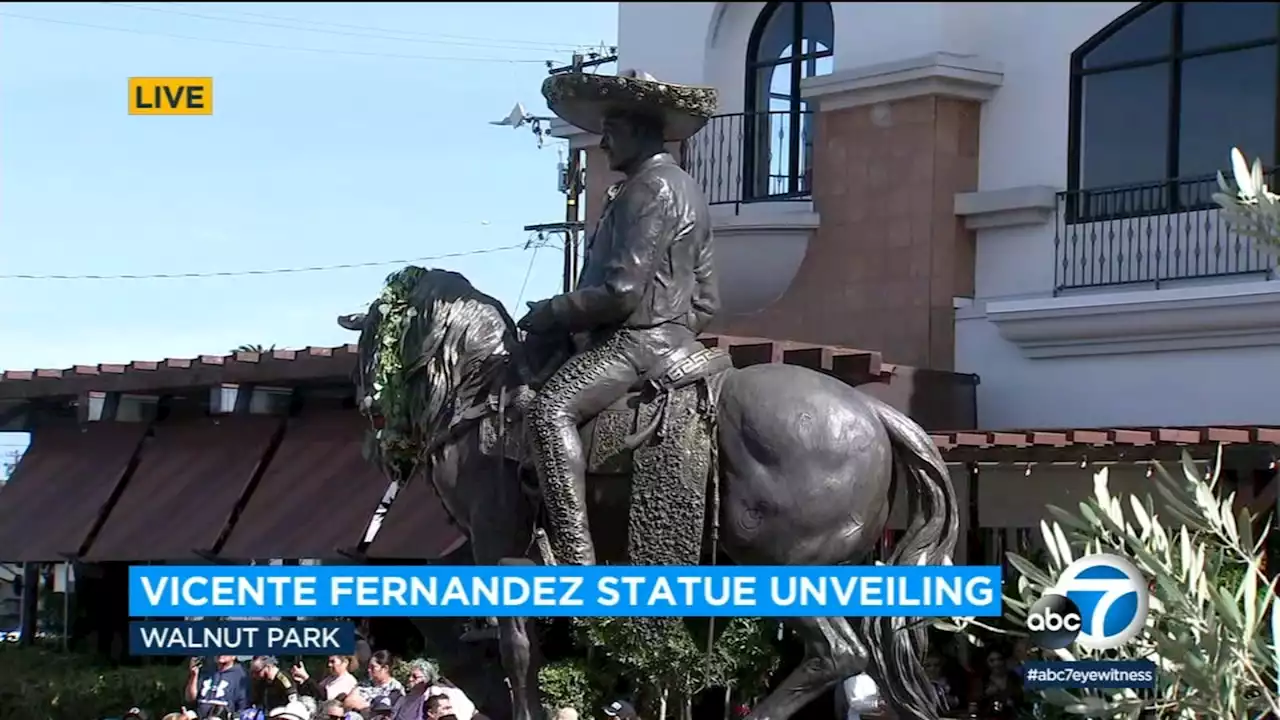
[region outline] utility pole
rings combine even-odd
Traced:
[[[549,226],[531,226],[525,229],[554,230],[564,234],[563,292],[570,292],[576,284],[581,264],[580,252],[581,234],[584,228],[579,200],[584,190],[583,149],[570,147],[568,151],[565,174],[561,184],[566,197],[565,220],[559,227]],[[597,67],[617,61],[616,48],[610,48],[609,54],[591,53],[573,53],[570,65],[549,68],[549,74],[553,75],[582,72],[587,69]]]
[[[562,287],[564,292],[573,291],[581,268],[580,245],[584,224],[580,210],[580,201],[585,182],[582,150],[571,146],[561,173],[559,188],[566,196],[564,220],[560,222],[525,226],[524,231],[538,233],[537,243],[540,248],[549,236],[559,236],[563,241]],[[592,51],[573,53],[570,65],[557,67],[551,62],[546,63],[550,75],[555,75],[581,72],[617,61],[616,47],[609,47],[607,53]],[[531,124],[541,148],[543,138],[550,133],[542,123],[551,122],[555,118],[535,116],[528,113],[518,102],[508,116],[490,124],[518,128]]]

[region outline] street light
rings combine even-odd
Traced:
[[[505,117],[496,121],[490,121],[490,125],[511,127],[515,130],[530,124],[533,133],[537,139],[539,148],[543,146],[545,137],[550,135],[550,127],[544,127],[544,123],[549,123],[556,118],[545,116],[536,116],[527,112],[522,103],[517,102],[509,114]]]

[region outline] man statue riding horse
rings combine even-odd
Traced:
[[[829,375],[794,365],[764,364],[735,369],[722,349],[704,349],[695,339],[718,310],[709,210],[700,188],[665,150],[665,143],[690,138],[715,112],[715,90],[669,84],[637,72],[614,77],[581,73],[551,76],[542,87],[552,111],[577,127],[599,134],[611,167],[626,177],[611,188],[575,290],[533,304],[518,326],[500,303],[455,272],[410,266],[392,275],[367,312],[339,318],[343,327],[360,332],[356,400],[370,420],[368,456],[399,482],[426,475],[453,520],[467,535],[475,564],[495,564],[528,554],[546,528],[552,547],[540,547],[544,562],[689,565],[716,559],[746,565],[840,565],[867,561],[884,532],[896,482],[907,487],[909,523],[887,562],[894,565],[947,564],[956,545],[958,514],[948,468],[926,432],[899,411]],[[924,668],[925,624],[906,618],[801,617],[784,620],[802,643],[807,657],[752,711],[749,720],[784,720],[847,678],[867,671],[901,720],[937,719],[937,698]],[[533,720],[540,706],[531,625],[524,617],[499,618],[499,642],[516,720]],[[625,535],[625,552],[603,540]]]
[[[528,417],[529,439],[533,447],[556,560],[562,563],[588,565],[596,562],[588,521],[585,489],[587,461],[578,427],[625,396],[638,382],[703,348],[695,340],[720,307],[712,251],[710,212],[700,187],[666,150],[665,142],[683,141],[698,131],[715,111],[715,90],[664,85],[633,72],[617,77],[586,75],[549,78],[546,95],[550,109],[573,125],[598,133],[611,170],[622,172],[626,178],[611,188],[597,228],[586,248],[583,268],[575,290],[533,304],[518,326],[530,333],[562,332],[575,336],[576,351],[541,387]]]

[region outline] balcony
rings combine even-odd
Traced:
[[[813,158],[813,117],[811,112],[767,112],[726,114],[713,117],[701,131],[682,145],[682,164],[701,186],[710,205],[739,205],[752,203],[787,201],[806,201],[810,199]]]
[[[774,112],[724,114],[712,118],[698,134],[681,144],[681,163],[699,184],[712,210],[723,316],[756,312],[782,296],[796,275],[820,223],[811,201],[813,154],[813,115],[809,112]]]
[[[1053,297],[1027,297],[986,302],[985,318],[996,326],[1001,336],[1019,347],[1027,358],[1055,358],[1256,347],[1280,345],[1280,283],[1276,282],[1276,259],[1261,243],[1234,231],[1212,198],[1217,189],[1216,178],[1202,177],[1113,188],[1058,193],[1055,214]],[[1280,174],[1272,170],[1268,182],[1273,183]]]
[[[1057,196],[1054,259],[1054,293],[1092,288],[1120,289],[1124,286],[1157,288],[1215,278],[1274,279],[1276,270],[1276,259],[1259,242],[1234,232],[1211,197],[1218,189],[1216,177],[1201,177],[1104,189],[1061,192]],[[1268,184],[1273,187],[1279,173],[1272,170]]]

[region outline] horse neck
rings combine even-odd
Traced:
[[[509,353],[492,356],[478,367],[462,377],[455,391],[463,395],[456,398],[458,411],[465,412],[477,405],[487,404],[490,397],[499,394],[502,390],[513,391],[523,382],[519,359]]]

